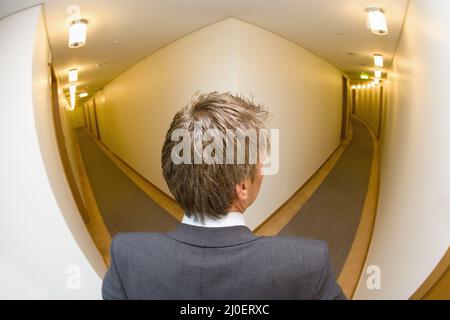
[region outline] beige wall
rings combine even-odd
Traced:
[[[371,128],[378,137],[379,131],[379,123],[381,107],[381,86],[377,86],[374,88],[360,89],[356,89],[356,115],[363,119]]]
[[[99,113],[99,125],[103,141],[109,148],[150,181],[165,192],[169,193],[160,169],[160,153],[164,136],[175,112],[185,105],[196,91],[204,92],[214,90],[241,93],[247,96],[254,94],[256,101],[265,104],[274,115],[271,126],[280,129],[281,139],[281,161],[279,174],[267,178],[259,198],[253,207],[245,215],[249,227],[254,228],[272,213],[298,189],[322,164],[338,146],[340,139],[342,103],[342,84],[340,71],[304,49],[274,34],[235,19],[227,19],[193,33],[159,50],[128,70],[109,84],[93,98],[104,102]]]
[[[98,138],[97,126],[97,122],[95,116],[95,111],[94,102],[92,99],[87,102],[87,107],[86,109],[88,112],[87,116],[89,117],[88,121],[90,122],[90,130],[92,134]]]
[[[110,134],[109,130],[111,130],[111,125],[109,124],[110,118],[108,112],[105,95],[103,90],[100,90],[91,98],[84,104],[86,108],[85,110],[89,110],[89,116],[94,123],[95,121],[93,107],[93,101],[95,101],[99,129],[100,137],[100,141],[107,146],[111,148],[111,143]],[[94,124],[92,129],[95,135],[96,131],[96,128]]]
[[[76,159],[76,154],[75,133],[75,129],[80,127],[80,122],[84,123],[83,116],[83,110],[80,106],[72,110],[69,109],[69,104],[65,96],[63,89],[59,85],[58,81],[58,99],[60,111],[61,123],[64,136],[65,144],[70,164],[71,170],[81,197],[84,202],[83,193],[81,191],[81,187],[80,176]]]
[[[72,120],[71,121],[72,128],[77,128],[82,127],[85,125],[84,120],[84,115],[83,106],[76,106],[76,108],[68,113],[68,117]],[[63,103],[66,105],[67,104],[67,100],[66,102],[65,98]]]
[[[277,175],[266,177],[258,199],[245,215],[248,225],[253,228],[263,221],[299,189],[326,160],[339,145],[342,120],[342,76],[338,69],[299,46],[276,35],[239,20],[232,20],[235,52],[237,91],[247,96],[255,95],[255,101],[266,105],[273,114],[271,126],[280,130],[280,168]]]
[[[352,105],[353,101],[351,85],[350,81],[347,76],[345,79],[347,83],[347,103],[346,107],[347,113],[346,121],[345,136],[344,138],[348,138],[349,137],[349,133],[352,126],[351,120],[352,110]]]
[[[53,120],[50,89],[50,72],[48,64],[49,49],[41,7],[37,6],[9,16],[0,20],[0,41],[2,45],[0,52],[0,106],[1,110],[0,125],[0,151],[2,155],[2,166],[0,166],[0,250],[0,298],[69,299],[91,299],[100,298],[101,276],[105,269],[102,259],[89,235],[78,211],[64,173],[58,150]],[[70,276],[78,272],[80,276],[80,289],[74,290],[69,288]]]
[[[108,129],[110,127],[107,122],[108,120],[107,116],[106,99],[104,95],[102,90],[101,89],[93,98],[94,101],[95,99],[97,113],[99,130],[100,136],[100,140],[106,145],[111,145],[110,141]]]
[[[191,34],[169,45],[154,53],[125,72],[105,87],[103,91],[106,101],[106,112],[102,113],[99,126],[107,133],[104,141],[109,148],[146,178],[165,192],[169,192],[163,179],[160,164],[160,153],[163,141],[171,120],[176,112],[187,103],[196,91],[232,91],[235,86],[231,37],[229,31],[229,22],[224,21]]]
[[[255,228],[295,192],[322,164],[338,146],[340,139],[342,103],[342,84],[340,71],[304,49],[272,33],[235,19],[227,19],[193,33],[157,51],[119,76],[93,97],[97,101],[104,101],[99,112],[99,124],[103,142],[115,153],[151,182],[164,191],[169,193],[162,175],[160,165],[160,153],[164,136],[175,112],[185,105],[196,91],[205,92],[213,90],[241,93],[247,96],[254,94],[256,101],[265,104],[274,115],[271,127],[280,129],[281,139],[281,166],[278,174],[267,178],[258,200],[245,214],[249,227]]]
[[[365,266],[378,265],[381,271],[381,290],[369,290],[366,285],[367,275],[362,278],[356,293],[356,298],[363,299],[408,299],[427,277],[440,260],[450,244],[450,124],[450,92],[447,81],[438,75],[446,75],[450,70],[450,1],[411,0],[409,9],[400,43],[389,78],[389,98],[387,103],[382,145],[381,179],[379,204],[374,234]]]

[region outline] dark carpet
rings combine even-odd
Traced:
[[[285,227],[280,231],[279,235],[286,236],[299,236],[327,241],[334,271],[336,275],[340,273],[351,246],[358,227],[367,191],[373,151],[373,143],[369,132],[362,122],[354,117],[352,121],[353,127],[353,139],[335,166],[316,191],[303,207]]]
[[[174,229],[177,223],[176,219],[160,207],[150,198],[116,166],[112,160],[107,156],[90,136],[82,128],[77,130],[77,135],[85,168],[96,199],[97,203],[105,224],[112,236],[119,232],[131,232],[135,231],[152,232],[165,232]]]

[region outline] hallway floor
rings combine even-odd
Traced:
[[[165,232],[173,229],[177,223],[176,219],[165,211],[150,198],[132,181],[126,176],[102,150],[93,139],[82,127],[77,130],[77,135],[83,160],[97,203],[105,224],[112,238],[117,232]]]
[[[283,236],[298,236],[326,240],[329,248],[331,261],[336,275],[340,273],[350,249],[358,227],[367,191],[372,160],[373,145],[370,133],[364,124],[356,118],[352,118],[353,137],[350,143],[335,166],[319,187],[295,217],[282,229],[278,235]]]

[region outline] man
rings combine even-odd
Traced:
[[[167,133],[162,151],[162,168],[165,179],[171,192],[185,213],[182,223],[173,231],[165,234],[149,233],[128,233],[115,236],[111,246],[111,265],[104,279],[102,292],[105,299],[346,299],[332,274],[326,242],[299,238],[265,237],[255,236],[245,225],[243,213],[256,200],[263,178],[261,173],[262,153],[258,152],[258,161],[251,161],[253,148],[239,148],[239,140],[234,136],[230,139],[229,132],[260,132],[264,129],[268,114],[263,108],[241,97],[214,92],[196,97],[191,103],[176,114]],[[214,161],[208,160],[207,145],[214,141],[216,148],[209,148],[209,155]],[[229,149],[224,146],[231,141],[238,144]],[[238,162],[239,150],[244,152],[243,161]],[[232,152],[231,161],[225,161],[227,152]],[[268,151],[269,144],[262,143]]]

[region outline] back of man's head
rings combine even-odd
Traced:
[[[268,113],[262,106],[258,105],[247,99],[227,93],[212,92],[208,94],[196,95],[191,102],[175,115],[166,136],[162,151],[162,164],[163,174],[171,192],[187,216],[193,216],[202,222],[205,217],[219,219],[226,214],[236,195],[235,186],[247,178],[254,179],[261,155],[260,148],[267,148],[266,139],[260,139],[260,132],[265,130],[265,122],[268,117]]]

